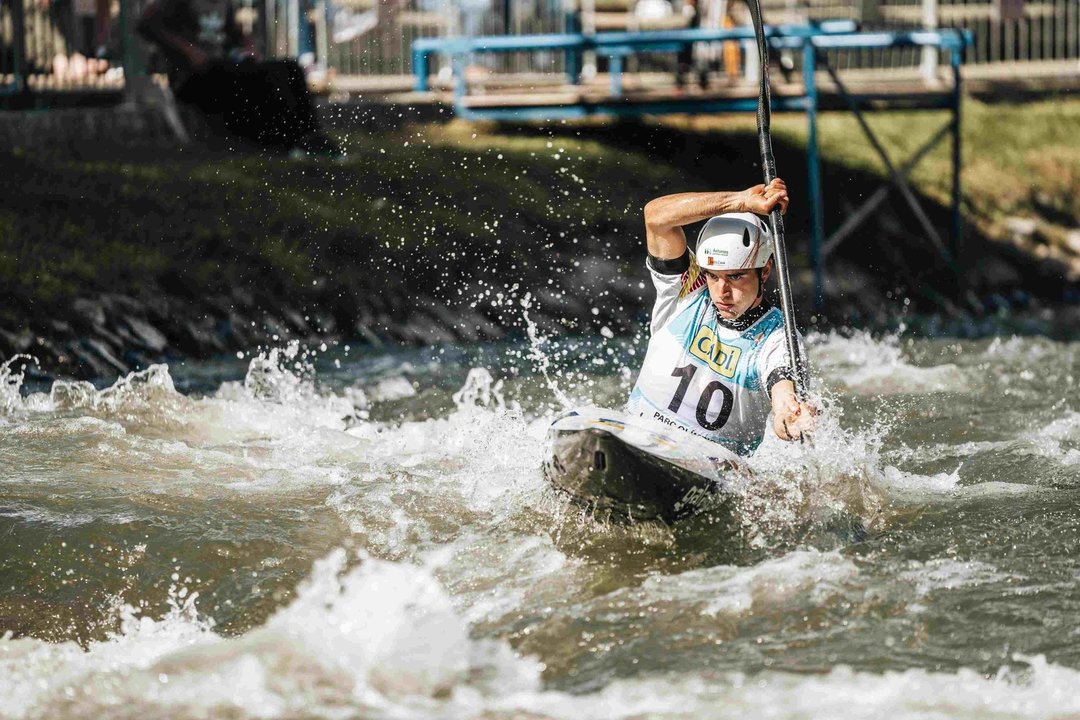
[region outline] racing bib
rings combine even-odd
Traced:
[[[722,444],[741,454],[751,453],[762,441],[771,406],[760,368],[760,358],[770,336],[782,328],[782,314],[775,308],[770,309],[758,321],[742,332],[722,327],[707,292],[700,291],[684,300],[668,323],[654,331],[636,384],[629,398],[628,411]]]

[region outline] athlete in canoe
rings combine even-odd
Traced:
[[[785,183],[778,178],[768,185],[758,185],[740,192],[682,193],[655,198],[645,206],[647,265],[657,292],[651,323],[651,337],[639,377],[628,401],[628,413],[648,418],[719,443],[741,454],[753,453],[763,438],[771,409],[775,434],[783,440],[796,440],[812,429],[816,408],[797,399],[783,329],[783,314],[763,297],[763,288],[773,269],[773,243],[767,223],[761,217],[778,204],[785,213],[789,200]],[[693,253],[689,252],[683,226],[707,219]]]

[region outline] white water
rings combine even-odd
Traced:
[[[227,383],[205,398],[177,394],[167,367],[156,366],[101,391],[80,383],[56,383],[48,393],[20,396],[18,375],[2,372],[4,519],[28,533],[26,543],[93,556],[109,541],[115,573],[74,558],[41,571],[42,592],[60,593],[65,572],[90,580],[75,598],[101,617],[83,645],[9,635],[0,641],[0,718],[109,717],[778,717],[1050,717],[1080,713],[1074,665],[1049,661],[1062,634],[1048,625],[1040,653],[1000,615],[982,627],[1016,639],[980,638],[979,625],[961,626],[962,642],[941,637],[957,603],[974,614],[1008,597],[1024,618],[1024,598],[1041,591],[1065,603],[1071,591],[1008,554],[1020,541],[981,535],[996,515],[965,527],[951,521],[988,503],[1039,501],[1079,463],[1080,407],[1067,395],[1009,424],[984,407],[979,432],[968,438],[967,416],[948,399],[979,392],[988,376],[1022,401],[1041,386],[1022,372],[1040,360],[1064,368],[1058,383],[1073,388],[1074,347],[1013,341],[937,351],[938,364],[917,360],[896,341],[819,337],[811,344],[829,407],[813,446],[768,441],[750,462],[763,481],[740,499],[741,535],[754,560],[725,561],[708,534],[599,526],[547,491],[539,472],[552,398],[593,399],[553,368],[543,384],[558,384],[548,400],[532,400],[536,385],[504,377],[497,367],[463,369],[450,412],[409,411],[417,419],[387,422],[364,419],[388,403],[425,402],[424,377],[382,374],[333,389],[319,388],[293,348],[254,359],[245,383]],[[823,529],[835,517],[858,517],[884,540],[861,549]],[[286,592],[263,612],[270,591],[226,588],[245,572],[272,579]],[[979,468],[1029,458],[1046,464],[1034,476],[1003,478]],[[587,379],[601,397],[620,397],[629,379],[619,371]],[[885,413],[859,404],[882,386],[895,401]],[[223,634],[218,613],[231,614],[234,630]],[[1067,545],[1041,551],[1069,562]]]

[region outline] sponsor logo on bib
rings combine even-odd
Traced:
[[[702,326],[690,346],[690,353],[703,361],[718,374],[727,378],[732,378],[735,373],[741,353],[741,348],[724,344],[708,326]]]

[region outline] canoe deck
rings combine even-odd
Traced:
[[[574,411],[556,421],[549,430],[543,474],[553,487],[588,509],[616,520],[672,522],[724,504],[731,483],[746,472],[727,451],[706,441],[678,437],[643,427],[633,419],[612,411]]]

